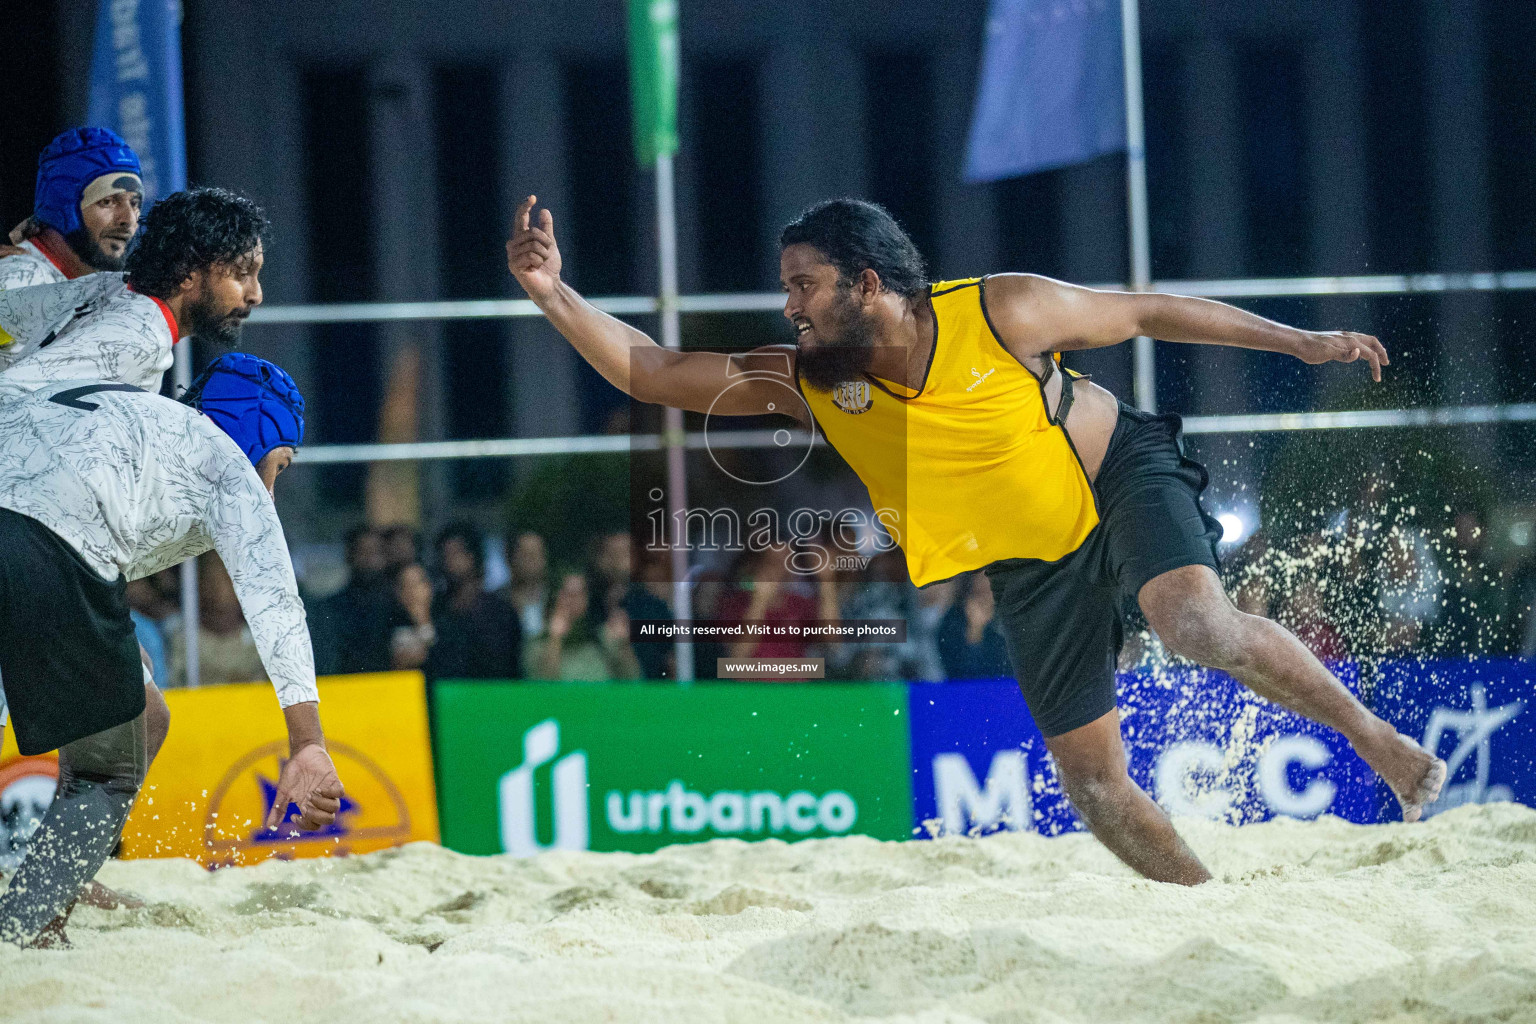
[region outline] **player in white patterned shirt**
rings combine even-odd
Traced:
[[[31,390],[62,380],[109,380],[157,392],[173,361],[172,348],[181,337],[193,335],[229,348],[238,338],[243,321],[263,298],[258,278],[263,260],[262,237],[268,224],[262,211],[249,199],[221,189],[201,188],[172,194],[156,204],[145,218],[144,230],[129,253],[125,275],[100,273],[63,283],[0,291],[0,343],[13,354],[13,364],[0,375],[0,403],[4,391]]]
[[[315,829],[333,821],[343,794],[321,732],[312,652],[303,607],[270,489],[303,438],[303,400],[287,373],[253,356],[231,353],[215,361],[183,404],[117,381],[58,382],[0,405],[0,670],[22,754],[60,749],[59,791],[0,903],[0,939],[24,945],[60,943],[69,906],[115,846],[160,736],[152,735],[159,692],[147,687],[125,595],[127,583],[214,549],[228,570],[287,722],[291,754],[283,767],[266,827],[280,827],[296,804],[298,828]]]
[[[16,245],[0,251],[0,291],[42,284],[60,283],[100,271],[121,271],[129,243],[137,230],[143,191],[138,157],[122,138],[105,128],[85,127],[62,132],[40,153],[33,216],[11,236]],[[0,366],[7,356],[0,346]]]

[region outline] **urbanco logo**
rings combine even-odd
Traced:
[[[555,763],[553,769],[553,840],[547,845],[538,842],[534,776],[537,769],[554,759],[559,752],[560,738],[559,723],[551,718],[532,727],[523,736],[524,762],[501,777],[499,785],[501,844],[506,852],[519,857],[531,856],[543,850],[586,850],[589,846],[589,828],[587,792],[587,759],[584,751],[573,752]]]
[[[682,839],[727,836],[807,835],[818,830],[835,835],[847,833],[857,823],[859,811],[854,797],[839,788],[824,792],[721,789],[713,792],[698,792],[676,777],[661,789],[609,790],[602,801],[607,827],[616,834],[664,834]],[[560,757],[560,725],[551,718],[530,728],[523,736],[524,763],[500,777],[499,808],[502,849],[515,856],[530,856],[546,850],[589,850],[591,833],[587,750],[578,750]],[[540,800],[536,772],[552,763],[552,800]],[[541,807],[552,807],[552,838],[547,844],[538,840]]]

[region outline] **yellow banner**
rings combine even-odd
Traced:
[[[124,833],[121,857],[189,857],[210,866],[253,863],[270,857],[291,858],[367,852],[418,840],[438,841],[439,835],[423,679],[419,673],[388,673],[320,679],[321,716],[330,752],[346,790],[342,810],[332,827],[283,841],[263,827],[287,746],[284,722],[269,684],[242,684],[165,692],[171,715],[170,735],[152,767]]]
[[[385,673],[320,679],[320,711],[328,747],[346,791],[341,812],[332,827],[291,840],[278,840],[262,826],[275,794],[281,762],[288,752],[284,719],[268,683],[167,690],[165,694],[171,713],[170,732],[123,832],[122,858],[188,857],[210,866],[252,863],[272,857],[291,858],[368,852],[417,840],[439,841],[439,834],[423,678],[419,673]]]
[[[367,852],[418,840],[440,840],[423,678],[418,672],[326,677],[319,681],[322,720],[328,747],[346,791],[342,810],[332,827],[291,840],[275,841],[263,826],[287,749],[285,723],[269,683],[166,690],[171,716],[170,733],[152,768],[124,831],[121,857],[187,857],[211,867],[252,863],[272,857],[291,858]],[[20,758],[8,729],[0,749],[0,795],[6,803],[43,811],[51,800],[57,757]],[[0,860],[4,860],[5,834],[0,827]]]

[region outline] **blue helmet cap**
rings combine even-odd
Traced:
[[[272,450],[284,446],[298,448],[304,436],[304,400],[291,377],[275,364],[246,353],[225,353],[214,360],[181,400],[207,415],[237,443],[255,467]]]
[[[141,177],[139,158],[123,139],[111,130],[98,127],[84,127],[66,131],[55,138],[43,151],[39,158],[33,214],[38,221],[67,235],[82,227],[80,206],[86,187],[100,176],[122,171]]]

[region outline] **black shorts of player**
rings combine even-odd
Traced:
[[[1223,533],[1220,524],[1202,510],[1199,499],[1209,479],[1203,466],[1183,456],[1178,416],[1148,414],[1121,404],[1118,421],[1093,488],[1100,522],[1076,551],[1057,561],[1014,559],[995,562],[985,569],[995,596],[997,620],[1005,638],[1015,674],[1035,722],[1046,737],[1063,734],[1098,719],[1115,707],[1115,667],[1123,639],[1122,610],[1148,581],[1165,572],[1193,564],[1219,568],[1215,545]]]
[[[0,507],[0,678],[21,754],[39,754],[135,719],[145,708],[144,672],[122,578],[109,582],[100,577],[69,544],[37,520]]]

